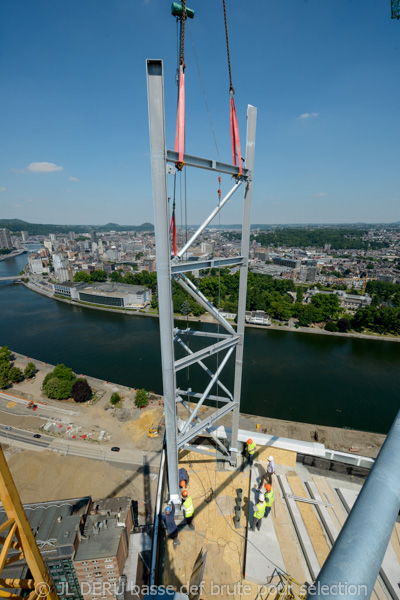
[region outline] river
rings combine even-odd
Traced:
[[[399,409],[400,371],[400,343],[262,329],[246,328],[241,411],[274,418],[386,433]],[[20,284],[4,283],[0,284],[0,346],[7,345],[15,351],[44,362],[56,364],[62,362],[77,372],[134,387],[142,387],[162,394],[161,362],[158,319],[154,318],[116,314],[68,305],[40,295]],[[181,374],[179,382],[182,388],[191,387],[195,391],[202,391],[209,378],[196,366],[190,368],[189,385],[186,371]],[[0,262],[0,277],[19,273],[28,260],[26,254]],[[229,363],[222,381],[229,385],[233,372],[233,364]],[[205,330],[213,326],[190,322],[191,327]]]

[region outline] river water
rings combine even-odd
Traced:
[[[246,328],[241,412],[289,420],[387,433],[399,407],[400,373],[400,343],[262,329]],[[105,312],[68,305],[40,295],[20,284],[4,283],[0,284],[0,346],[7,345],[15,351],[44,362],[55,364],[62,362],[77,372],[134,387],[142,387],[162,394],[161,362],[158,319]],[[181,372],[179,383],[182,388],[190,387],[195,391],[203,391],[209,378],[195,365],[189,373]],[[27,261],[27,254],[0,262],[0,277],[19,273]],[[233,364],[229,363],[222,380],[232,389]],[[213,326],[199,323],[189,323],[192,328],[207,330]],[[179,326],[187,327],[183,321]]]

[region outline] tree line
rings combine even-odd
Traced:
[[[11,384],[21,382],[24,378],[27,379],[33,378],[37,370],[35,364],[29,361],[23,371],[14,364],[14,356],[7,346],[0,347],[0,389],[7,389]]]
[[[303,304],[303,296],[308,287],[296,286],[292,280],[273,279],[273,276],[248,272],[246,311],[262,310],[269,314],[271,318],[281,321],[287,321],[291,318],[296,318],[299,326],[308,326],[314,323],[326,322],[326,330],[342,332],[352,329],[359,331],[366,329],[380,333],[386,332],[397,334],[400,311],[400,285],[379,281],[368,281],[366,290],[372,297],[372,307],[360,308],[354,316],[343,314],[337,294],[315,294],[309,304]],[[231,273],[228,268],[218,270],[213,268],[201,272],[199,278],[195,278],[191,273],[187,275],[206,297],[216,306],[226,312],[237,313],[239,285],[239,272]],[[152,309],[158,309],[157,288],[157,272],[149,273],[147,271],[123,273],[115,270],[109,277],[110,281],[147,287],[152,290]],[[206,311],[174,280],[172,284],[174,314],[199,316]],[[108,275],[103,271],[95,271],[90,275],[80,272],[75,275],[75,280],[94,281],[105,281]],[[373,311],[368,308],[377,309]]]
[[[367,234],[367,230],[355,229],[340,229],[328,228],[306,229],[289,228],[276,230],[272,233],[260,233],[257,235],[252,235],[251,239],[257,241],[263,246],[316,247],[322,248],[326,244],[330,244],[332,250],[358,249],[363,250],[374,249],[379,249],[389,247],[389,243],[382,241],[366,241],[361,239]]]

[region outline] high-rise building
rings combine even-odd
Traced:
[[[2,228],[4,229],[0,229],[0,248],[11,249],[12,249],[12,245],[10,233],[8,229]]]
[[[70,231],[69,234],[69,240],[73,241],[75,238],[75,233],[72,231]]]
[[[21,234],[22,242],[25,243],[29,241],[29,233],[26,231],[21,231]]]

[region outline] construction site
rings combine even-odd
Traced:
[[[76,500],[70,512],[60,513],[44,541],[25,512],[4,457],[1,463],[1,499],[3,504],[1,570],[26,562],[25,576],[3,573],[0,579],[0,596],[7,598],[89,599],[124,598],[192,600],[229,599],[264,600],[315,597],[400,600],[400,412],[377,458],[327,448],[317,440],[303,441],[261,432],[259,428],[239,428],[252,196],[256,134],[257,108],[248,104],[246,142],[241,146],[232,80],[226,8],[223,1],[228,62],[232,163],[187,154],[185,146],[185,23],[195,15],[185,1],[172,3],[172,14],[179,26],[178,91],[174,150],[167,149],[165,125],[164,68],[162,59],[147,59],[146,67],[157,268],[157,277],[164,406],[131,426],[132,436],[163,439],[158,475],[152,488],[147,456],[143,462],[145,494],[152,499],[139,516],[132,506],[132,488],[124,489],[129,498],[119,498],[117,481],[107,481],[108,471],[102,467],[99,487],[112,487],[111,498],[92,502],[90,498]],[[182,181],[188,168],[210,173],[218,184],[216,206],[199,227],[177,247],[176,190],[186,188]],[[241,256],[224,258],[219,254],[195,263],[188,258],[188,250],[240,189],[242,193]],[[193,283],[190,274],[195,270],[233,268],[240,272],[237,323],[232,325]],[[175,327],[172,295],[173,285],[178,285],[213,318],[215,325],[203,331]],[[37,545],[45,542],[58,548],[64,536],[69,539],[68,574],[76,586],[71,594],[57,588]],[[204,371],[204,390],[191,388],[189,368]],[[100,576],[107,586],[97,590],[94,585],[99,561],[106,562]],[[222,373],[229,360],[235,366],[233,380],[228,382]],[[89,578],[85,594],[76,582]],[[66,525],[74,520],[76,539]],[[229,190],[224,196],[221,192],[223,177]],[[112,564],[115,569],[107,580],[105,575]],[[27,408],[38,408],[31,400]]]

